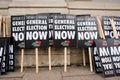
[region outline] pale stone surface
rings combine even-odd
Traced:
[[[83,63],[83,59],[82,55],[83,57],[82,49],[80,48],[70,48],[70,55],[71,53],[70,60],[72,61],[70,61],[72,65],[82,65]],[[89,61],[87,49],[85,49],[85,52],[86,56],[85,54],[86,58],[86,64],[90,62]]]
[[[31,54],[27,55],[24,55],[24,66],[31,67],[35,67],[35,54]],[[52,65],[54,66],[58,66],[59,64],[59,66],[64,64],[64,55],[63,54],[65,53],[61,54],[57,55],[58,54],[54,55],[56,54],[52,55]],[[47,54],[45,55],[42,54],[41,56],[39,53],[39,59],[38,63],[39,61],[39,66],[48,66],[48,55]],[[20,66],[21,55],[16,55],[16,61],[15,59],[16,63],[16,66]],[[70,65],[70,55],[67,55],[67,62],[68,60],[67,64]]]
[[[64,0],[59,0],[61,1],[55,0],[35,0],[37,1],[31,0],[13,0],[11,4],[10,3],[9,7],[66,7],[67,4],[66,3]]]
[[[119,13],[120,15],[120,11],[114,11],[100,10],[72,10],[71,8],[70,13],[73,14],[79,14],[77,15],[82,14],[91,14],[93,16],[101,16],[99,17],[104,16],[120,16]]]
[[[120,7],[119,3],[105,2],[88,2],[90,1],[86,2],[74,1],[68,2],[68,6],[67,3],[63,0],[59,0],[61,1],[55,0],[35,0],[37,1],[31,0],[0,0],[0,14],[3,15],[16,15],[29,14],[46,13],[54,13],[58,12],[66,14],[70,11],[70,14],[91,14],[93,16],[100,16],[100,17],[104,15],[105,16],[120,16]],[[71,64],[77,65],[82,64],[83,61],[81,49],[71,48],[72,49],[68,49],[68,62],[69,66]],[[52,65],[63,65],[64,57],[63,58],[64,50],[65,49],[61,48],[57,49],[53,48],[52,51]],[[33,49],[27,49],[29,50],[25,50],[25,66],[35,66],[35,50]],[[48,49],[39,49],[39,66],[48,66]],[[7,16],[7,27],[8,31],[7,36],[10,36],[10,28],[11,30],[10,23],[10,18],[11,17]],[[19,66],[20,66],[20,51],[17,51],[16,56],[16,65]],[[86,52],[86,59],[87,63],[89,63],[88,52]]]
[[[0,76],[0,80],[120,80],[120,76],[117,76],[105,78],[102,76],[102,74],[91,73],[88,68],[89,67],[68,67],[68,71],[66,72],[63,71],[63,67],[53,67],[51,71],[48,70],[48,68],[39,68],[39,72],[37,73],[35,73],[35,68],[25,68],[24,72],[22,73],[18,72],[21,70],[18,70],[14,72],[10,72],[6,75],[2,75]]]
[[[73,1],[72,2],[68,2],[69,8],[73,8],[73,9],[77,8],[80,9],[84,9],[85,11],[85,9],[89,10],[93,9],[91,10],[97,10],[95,9],[100,10],[104,10],[107,9],[105,10],[110,9],[113,10],[111,9],[118,10],[119,9],[120,10],[119,6],[120,7],[119,3],[115,3],[109,2],[110,3],[106,2],[98,2],[100,3],[96,2],[90,2],[92,1],[87,2]]]
[[[32,14],[45,13],[62,13],[67,14],[68,12],[67,8],[9,8],[9,11],[10,15],[20,15],[24,14],[22,15],[27,14]]]

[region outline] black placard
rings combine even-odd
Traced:
[[[92,50],[93,63],[95,72],[97,73],[101,73],[102,71],[100,59],[99,54],[97,48],[98,47],[93,47]]]
[[[5,39],[5,46],[4,51],[5,49],[5,53],[6,57],[5,55],[6,68],[6,72],[10,71],[9,70],[9,37],[4,37]]]
[[[97,39],[98,39],[98,32],[97,25],[97,21],[95,17],[88,17],[82,16],[78,16],[77,19],[77,24],[76,22],[77,26],[77,47],[89,47],[94,46],[94,40]]]
[[[2,68],[4,64],[5,66],[5,63],[3,61],[4,51],[5,39],[4,38],[0,38],[0,74],[2,74],[3,70]]]
[[[48,23],[48,15],[46,14],[34,14],[36,15],[32,14],[34,15],[26,15],[26,26],[25,30],[26,34],[24,35],[26,35],[25,48],[35,48],[44,47],[48,47],[49,43],[48,38],[49,38],[48,31],[49,30]]]
[[[9,69],[7,70],[12,71],[16,70],[15,69],[15,58],[14,54],[15,56],[14,51],[14,41],[13,37],[9,37],[9,59],[8,60],[9,64],[8,62]]]
[[[76,39],[75,41],[76,37],[76,25],[75,27],[76,22],[75,19],[76,21],[76,16],[74,15],[60,14],[62,15],[58,15],[54,16],[54,29],[53,33],[54,37],[54,46],[57,47],[75,47],[76,45]]]
[[[15,47],[16,49],[21,48],[25,48],[25,34],[24,36],[25,28],[25,16],[23,15],[20,15],[16,16],[11,16],[11,35],[14,37],[15,41]]]
[[[7,48],[8,50],[7,46],[8,48],[8,38],[0,38],[0,40],[1,44],[0,44],[3,49],[2,61],[1,66],[1,71],[0,69],[1,73],[1,74],[5,74],[7,72],[8,66],[7,67],[8,59]]]
[[[115,75],[113,63],[110,52],[108,45],[106,40],[98,39],[99,40],[95,40],[95,43],[99,54],[101,65],[103,71],[104,77],[114,76]]]
[[[120,75],[120,39],[109,39],[107,40],[109,47],[110,51],[113,62],[114,67],[116,75]]]
[[[54,42],[53,37],[53,29],[54,21],[53,20],[55,15],[60,15],[60,13],[49,13],[49,46],[53,46]]]
[[[118,33],[118,36],[120,36],[120,17],[110,16],[103,16],[102,19],[102,25],[106,39],[109,38],[114,38],[113,31],[113,30],[110,23],[109,19],[113,19],[115,23],[116,29]]]

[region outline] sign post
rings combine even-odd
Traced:
[[[50,45],[48,49],[48,53],[49,65],[49,70],[51,70],[51,46]]]
[[[36,58],[36,73],[38,73],[39,69],[38,65],[39,67],[38,62],[38,48],[35,48],[35,52]]]
[[[20,68],[21,66],[20,71],[22,74],[23,70],[24,59],[24,55],[25,41],[25,33],[24,35],[25,31],[25,16],[23,15],[19,15],[17,16],[11,16],[11,27],[12,25],[11,30],[11,36],[14,38],[15,42],[15,48],[17,49],[21,49],[21,61]]]
[[[67,72],[67,47],[64,47],[64,72]]]
[[[69,15],[65,14],[60,14],[62,15],[56,15],[54,18],[54,23],[55,21],[54,25],[54,29],[53,33],[54,37],[54,46],[57,47],[64,47],[64,72],[68,71],[67,70],[67,48],[70,47],[75,47],[76,45],[76,39],[75,41],[76,36],[76,32],[75,21],[75,17],[76,19],[75,15],[73,15],[67,14]]]
[[[2,15],[0,15],[0,37],[2,37]]]
[[[83,66],[86,66],[86,61],[85,52],[84,48],[82,48],[83,58]]]
[[[20,72],[22,73],[23,72],[23,68],[24,60],[24,49],[21,49],[21,67]]]
[[[52,62],[51,58],[52,52],[51,54],[52,50],[52,46],[54,45],[53,34],[53,29],[54,21],[54,17],[55,15],[59,15],[61,13],[50,13],[48,14],[49,16],[49,21],[48,19],[49,27],[49,41],[48,54],[48,58],[49,66],[49,70],[51,70],[52,63],[51,60]]]
[[[85,47],[83,48],[88,48],[89,57],[90,65],[90,71],[93,72],[92,58],[91,51],[90,47],[94,45],[94,41],[92,40],[98,39],[97,23],[97,21],[95,17],[88,17],[82,16],[78,16],[77,19],[77,47],[79,48],[83,47],[81,48]],[[84,49],[82,49],[83,53],[82,51],[83,55],[83,59],[84,67],[86,65],[85,58],[85,54]]]
[[[116,39],[110,39],[108,40],[109,48],[111,52],[111,55],[114,67],[115,73],[117,76],[120,75],[120,58],[119,60],[120,56],[120,52],[119,51],[120,46],[119,42],[120,44],[120,39],[118,39],[119,37],[118,38],[118,33],[116,28],[115,23],[113,19],[109,19],[111,24],[112,29],[113,27],[113,31],[114,37]],[[120,18],[119,19],[120,21]]]
[[[95,40],[96,46],[99,53],[100,60],[101,64],[102,72],[103,70],[104,77],[113,76],[115,75],[114,70],[112,59],[110,49],[109,49],[107,41],[105,40],[105,36],[104,36],[102,28],[101,23],[98,17],[97,16],[98,26],[98,30],[100,35],[100,39],[101,37],[102,39]]]
[[[88,51],[89,55],[90,67],[90,71],[93,72],[93,69],[92,58],[91,48],[89,46]]]
[[[46,14],[32,14],[30,15],[26,15],[26,23],[25,34],[26,36],[25,47],[31,49],[31,48],[35,48],[35,52],[36,58],[35,57],[36,63],[36,73],[38,73],[39,66],[38,61],[39,61],[38,56],[39,56],[39,52],[38,48],[44,48],[48,47],[49,44],[48,39],[49,35],[48,37],[48,28],[49,30],[48,25],[48,15]]]

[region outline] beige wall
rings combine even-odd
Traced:
[[[69,2],[65,2],[64,0],[30,0],[1,0],[0,3],[0,14],[3,15],[14,15],[29,14],[44,13],[53,12],[57,12],[75,14],[91,14],[93,16],[101,16],[105,15],[114,16],[120,16],[120,9],[119,0],[117,0],[114,3],[109,0],[109,2],[105,2],[97,0],[87,1],[76,1],[66,0]],[[81,49],[74,48],[70,48],[69,50],[68,48],[68,65],[73,64],[82,64],[82,53]],[[63,48],[57,49],[59,48],[53,48],[52,51],[52,65],[54,66],[58,65],[57,66],[63,65],[64,59],[64,50]],[[35,51],[33,48],[32,50],[28,49],[30,50],[25,50],[25,54],[24,65],[27,66],[35,66]],[[39,49],[39,66],[48,66],[48,49]],[[20,64],[20,51],[16,51],[16,65],[19,66]],[[7,27],[9,27],[9,33],[10,33],[10,19],[8,16],[7,21],[8,24]],[[89,62],[87,48],[86,51],[86,55],[87,63]],[[6,35],[10,36],[10,34],[9,34]]]

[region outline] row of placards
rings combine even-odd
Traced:
[[[114,39],[113,35],[113,31],[110,23],[109,18],[111,18],[114,20],[116,28],[118,32],[118,36],[120,36],[119,33],[120,29],[120,17],[103,16],[102,19],[102,28],[103,28],[106,40],[103,40],[99,39],[98,28],[98,23],[96,17],[91,17],[88,15],[74,15],[68,14],[52,13],[46,14],[48,13],[44,14],[35,14],[27,15],[11,16],[11,25],[12,31],[11,35],[13,36],[15,40],[15,44],[17,48],[38,48],[51,46],[58,47],[79,47],[77,48],[86,47],[92,47],[92,51],[94,64],[96,72],[103,72],[105,77],[110,76],[119,75],[120,73],[120,53],[119,48],[120,44],[120,40],[118,40]]]
[[[67,46],[68,47],[75,47],[76,45],[76,37],[77,39],[76,32],[77,29],[76,24],[76,17],[75,15],[61,14],[54,13],[52,14],[41,14],[29,15],[13,16],[11,18],[11,26],[12,34],[11,34],[14,38],[16,42],[15,46],[16,45],[19,48],[29,48],[44,47],[53,46],[53,45],[57,47]],[[78,21],[90,21],[91,18],[91,22],[92,22],[96,21],[96,19],[95,17],[91,17],[85,18],[84,16],[84,18],[80,20],[78,16]],[[84,35],[83,33],[79,34],[83,36],[83,38],[80,37],[81,40],[85,40],[83,35]],[[82,24],[78,22],[78,26],[84,26],[79,24]],[[94,27],[97,27],[95,24]],[[95,31],[97,32],[97,28],[96,29]],[[80,31],[80,27],[78,30]],[[93,26],[88,25],[91,27]],[[98,24],[96,22],[94,23]],[[85,23],[84,27],[86,25]],[[89,37],[88,41],[90,39]]]
[[[103,72],[103,75],[106,77],[113,76],[117,75],[118,77],[120,74],[120,39],[109,39],[105,40],[100,39],[96,40],[95,41],[96,47],[92,48],[93,60],[94,68],[96,73],[100,73]]]
[[[11,29],[12,34],[10,34],[14,37],[15,41],[15,44],[17,48],[35,48],[52,46],[59,47],[87,47],[94,46],[93,42],[95,42],[92,40],[98,39],[98,30],[97,26],[98,26],[97,22],[96,17],[91,17],[88,15],[73,15],[67,14],[51,13],[47,14],[47,13],[45,14],[37,14],[25,15],[11,16]],[[102,16],[103,27],[106,37],[113,37],[113,33],[111,31],[110,23],[108,19],[111,18],[113,18],[116,23],[117,28],[119,31],[120,22],[120,18],[118,17],[112,17],[104,16],[103,18]]]
[[[13,71],[15,70],[14,57],[14,51],[13,38],[9,37],[3,37],[5,38],[0,38],[0,74],[6,74],[6,72]]]
[[[82,41],[87,40],[89,43],[89,39],[90,41],[98,38],[97,23],[96,19],[95,17],[85,16],[79,16],[64,14],[50,13],[52,14],[38,14],[30,15],[12,16],[11,19],[11,23],[12,29],[11,29],[12,34],[11,34],[14,38],[16,42],[15,45],[19,48],[33,48],[53,46],[58,47],[76,47],[76,43],[78,47],[80,46],[84,46],[78,41]],[[85,45],[89,46],[89,44],[85,43]],[[79,40],[76,40],[77,39]]]

